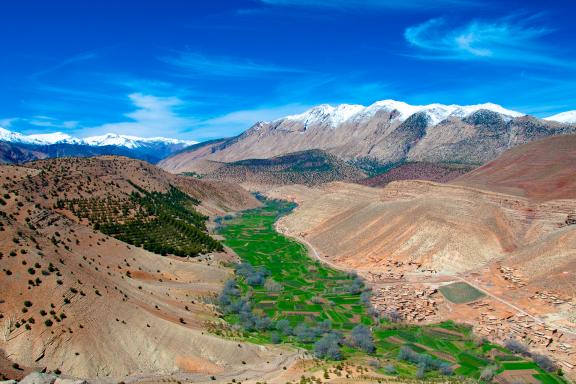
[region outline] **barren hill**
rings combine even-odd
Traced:
[[[352,181],[364,178],[365,174],[357,168],[321,150],[308,150],[275,157],[268,159],[251,159],[228,163],[219,163],[213,167],[216,169],[205,174],[203,178],[253,185],[280,185],[295,184],[316,185],[327,182],[345,180]]]
[[[458,178],[451,183],[470,186],[539,199],[576,199],[576,134],[545,139],[517,147],[505,152],[495,160],[469,173]]]
[[[452,180],[468,172],[475,167],[472,166],[459,164],[437,164],[431,163],[409,162],[397,166],[387,171],[377,175],[357,181],[359,184],[374,187],[382,187],[393,181],[404,180],[426,180],[444,183]]]
[[[0,166],[1,209],[0,222],[0,256],[2,268],[0,280],[0,324],[2,328],[0,348],[10,360],[22,366],[58,369],[67,374],[83,377],[104,377],[115,378],[138,374],[162,374],[177,371],[217,374],[250,364],[281,359],[273,350],[221,339],[206,332],[208,324],[219,321],[211,302],[230,273],[220,262],[232,259],[231,255],[212,252],[203,262],[153,253],[117,240],[93,229],[91,219],[58,203],[78,199],[93,199],[100,202],[112,201],[147,196],[158,204],[164,202],[160,198],[176,188],[204,201],[197,206],[182,196],[175,202],[190,210],[198,209],[206,213],[253,207],[259,203],[244,190],[228,184],[202,181],[174,176],[144,162],[124,158],[104,157],[89,159],[61,159],[36,162],[23,167]],[[134,210],[140,212],[146,209],[146,199]],[[117,218],[127,218],[116,211]]]

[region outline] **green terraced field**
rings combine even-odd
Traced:
[[[268,272],[267,279],[276,282],[274,291],[267,289],[268,284],[254,286],[247,283],[246,279],[237,274],[235,283],[243,296],[248,298],[254,313],[268,316],[271,321],[271,327],[258,330],[252,329],[244,332],[244,338],[253,342],[270,343],[274,330],[274,324],[286,318],[294,328],[303,322],[312,327],[317,326],[326,320],[330,321],[332,329],[342,333],[346,337],[357,324],[370,325],[376,349],[374,353],[369,354],[345,345],[342,347],[343,359],[377,359],[383,365],[392,364],[400,377],[415,377],[418,365],[408,361],[399,359],[401,349],[408,347],[415,353],[428,356],[436,362],[454,367],[454,376],[478,379],[482,370],[488,366],[495,366],[499,373],[525,366],[538,371],[537,379],[543,383],[565,383],[560,376],[544,372],[536,364],[517,355],[518,362],[496,360],[488,356],[491,349],[497,349],[510,356],[514,354],[500,346],[486,342],[479,343],[468,326],[449,322],[424,326],[393,324],[386,321],[373,319],[361,299],[360,290],[351,294],[350,289],[357,277],[328,267],[309,257],[303,245],[276,232],[274,228],[275,221],[293,208],[293,204],[280,201],[266,201],[263,207],[241,213],[238,217],[223,219],[220,233],[224,236],[226,245],[233,249],[243,261],[249,263],[257,270],[262,267]],[[284,335],[276,341],[311,350],[314,339],[303,342],[292,335]],[[471,299],[473,292],[467,288],[456,287],[456,292],[459,298]],[[240,315],[229,314],[224,317],[230,324],[239,324]],[[425,377],[433,378],[441,376],[439,370],[426,370]]]
[[[308,256],[306,248],[301,244],[274,231],[274,224],[280,212],[291,209],[290,205],[280,202],[269,202],[265,207],[245,212],[240,218],[227,221],[221,233],[225,238],[225,244],[233,249],[243,260],[255,266],[261,266],[270,272],[270,278],[282,285],[281,291],[273,296],[263,287],[253,287],[253,305],[256,310],[265,310],[274,321],[285,317],[294,325],[298,324],[303,316],[315,321],[330,320],[333,328],[341,330],[350,329],[361,320],[370,324],[370,318],[365,314],[366,310],[360,300],[360,294],[351,295],[347,289],[353,282],[355,277],[343,272],[326,267]]]

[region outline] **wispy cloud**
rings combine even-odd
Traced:
[[[202,139],[233,136],[249,128],[259,121],[271,121],[289,115],[303,112],[311,107],[311,105],[307,105],[295,103],[293,104],[271,106],[262,106],[251,109],[233,111],[220,116],[203,120],[191,128],[192,139]]]
[[[91,51],[89,52],[85,52],[71,57],[61,61],[55,65],[36,72],[30,75],[30,78],[33,80],[59,70],[66,67],[74,64],[91,60],[101,57],[99,53],[95,51]]]
[[[136,109],[134,111],[125,114],[127,121],[108,123],[93,127],[84,129],[84,134],[99,134],[111,132],[115,133],[142,136],[158,136],[159,134],[165,136],[180,136],[182,131],[196,123],[196,120],[191,117],[182,114],[181,111],[187,105],[184,101],[176,97],[160,97],[138,93],[129,94],[129,98]]]
[[[208,56],[195,52],[179,52],[173,55],[160,57],[159,59],[164,62],[185,71],[189,75],[194,75],[234,77],[253,77],[283,73],[301,73],[306,71],[300,69],[270,64],[259,63],[246,59],[227,57],[221,57]]]
[[[544,64],[555,66],[568,66],[567,62],[556,56],[539,40],[554,31],[546,26],[534,26],[528,25],[536,20],[538,16],[528,17],[513,16],[490,21],[484,20],[474,20],[465,24],[455,25],[444,18],[436,18],[406,29],[404,35],[407,41],[414,47],[419,49],[422,53],[414,56],[421,59],[444,60],[479,60],[499,62]]]
[[[406,0],[402,1],[394,0],[260,0],[263,4],[277,6],[287,6],[305,8],[325,8],[348,11],[352,10],[373,9],[419,10],[437,8],[449,6],[464,6],[477,5],[478,1],[472,0]]]

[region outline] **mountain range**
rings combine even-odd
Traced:
[[[320,105],[301,114],[288,116],[269,122],[259,122],[238,136],[197,144],[171,156],[159,163],[161,167],[174,173],[189,172],[203,173],[214,168],[214,163],[227,163],[250,159],[266,159],[295,152],[319,149],[357,166],[365,172],[374,173],[383,168],[407,162],[452,163],[479,165],[494,159],[509,148],[546,137],[576,133],[576,125],[571,121],[569,112],[544,119],[537,118],[490,103],[466,106],[435,104],[418,106],[392,100],[383,100],[367,106],[342,104],[338,106]]]
[[[121,155],[146,160],[152,163],[156,163],[163,158],[197,142],[160,137],[147,138],[109,133],[104,135],[81,138],[74,137],[61,132],[43,134],[25,135],[2,128],[0,128],[0,163],[20,163],[26,161],[55,157],[70,156],[78,156],[82,157],[102,155]]]

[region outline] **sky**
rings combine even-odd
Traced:
[[[490,102],[540,117],[576,109],[576,4],[569,0],[292,0],[187,1],[183,0],[20,0],[3,2],[0,12],[0,127],[27,134],[59,131],[82,137],[110,132],[148,137],[159,136],[201,140],[237,135],[258,121],[266,121],[301,112],[317,104],[368,104],[388,98],[415,104],[443,103],[464,105]]]

